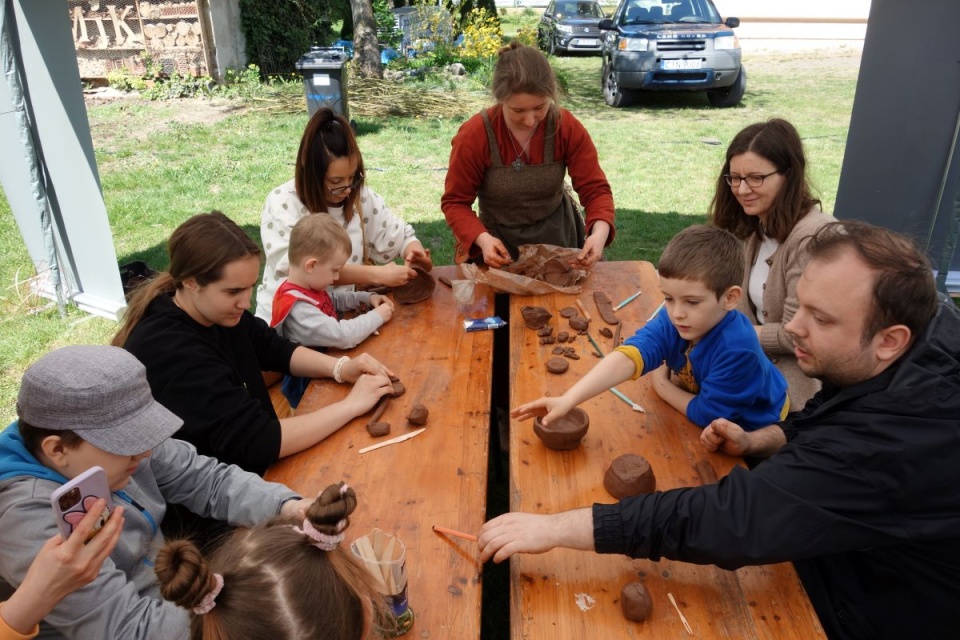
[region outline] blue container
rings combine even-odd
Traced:
[[[295,64],[297,71],[303,74],[308,112],[310,116],[323,107],[329,107],[336,113],[349,119],[347,92],[347,78],[345,66],[349,58],[347,52],[341,47],[311,47],[310,51],[302,56]]]

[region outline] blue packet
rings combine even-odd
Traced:
[[[464,328],[466,332],[489,330],[500,328],[508,324],[496,315],[484,318],[476,319],[468,319],[464,320]]]

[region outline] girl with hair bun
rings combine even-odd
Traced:
[[[417,238],[412,226],[393,215],[381,196],[366,186],[363,159],[352,128],[347,119],[326,107],[318,110],[310,119],[302,136],[296,160],[294,179],[274,189],[268,194],[261,215],[261,236],[266,259],[262,282],[257,291],[256,315],[270,323],[274,294],[289,272],[288,249],[290,231],[299,219],[312,214],[328,214],[344,227],[351,239],[352,250],[336,284],[342,289],[354,285],[382,285],[393,287],[405,284],[416,276],[413,265],[428,271],[433,267],[430,255]],[[402,265],[392,262],[398,258],[405,260]]]
[[[352,555],[339,546],[357,502],[354,490],[342,482],[326,488],[308,508],[303,521],[281,516],[250,529],[236,531],[207,560],[193,543],[185,540],[168,542],[158,554],[155,567],[163,597],[191,611],[191,640],[221,640],[242,638],[280,640],[306,638],[321,640],[359,640],[368,636],[374,620],[388,620],[382,598],[375,589],[373,577]]]

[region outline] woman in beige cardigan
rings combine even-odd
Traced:
[[[739,309],[755,324],[762,347],[786,378],[792,410],[800,410],[820,388],[820,382],[804,375],[797,366],[792,338],[783,329],[797,310],[796,284],[807,261],[806,240],[825,224],[835,220],[820,210],[821,202],[813,197],[805,172],[806,163],[801,139],[793,125],[783,119],[772,119],[767,122],[750,125],[736,135],[726,152],[726,160],[716,185],[716,191],[711,206],[711,218],[713,223],[732,232],[746,242],[743,288],[747,295],[742,297]]]

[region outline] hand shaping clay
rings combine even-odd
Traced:
[[[624,617],[628,620],[636,622],[640,622],[646,620],[652,614],[652,601],[648,592],[645,586],[642,582],[631,582],[624,586],[621,592],[621,606]]]
[[[539,416],[534,420],[534,432],[548,448],[556,450],[571,450],[577,448],[589,429],[589,417],[585,411],[579,408],[575,408],[563,417],[554,420],[548,425],[543,425]]]
[[[618,499],[641,494],[654,492],[656,488],[656,480],[652,469],[648,461],[640,455],[629,453],[620,456],[615,459],[605,473],[603,483],[605,489],[614,497]]]
[[[415,425],[421,426],[426,424],[429,413],[428,409],[423,404],[415,404],[412,408],[410,413],[407,417],[407,421]]]
[[[416,277],[403,286],[394,288],[393,293],[395,300],[403,304],[412,304],[420,302],[431,297],[435,289],[436,283],[432,275],[418,267],[412,267],[417,273]]]
[[[601,291],[594,291],[594,300],[600,314],[604,321],[610,325],[617,325],[620,321],[613,309],[612,303],[606,294]]]
[[[370,422],[366,427],[370,435],[374,437],[380,437],[389,434],[391,426],[388,422]]]
[[[569,363],[564,358],[550,358],[546,364],[547,369],[550,373],[561,374],[567,371],[569,367]]]
[[[405,393],[405,387],[402,383],[397,380],[392,382],[393,390],[390,395],[393,397],[399,397]]]
[[[522,317],[527,327],[534,330],[542,329],[552,317],[551,313],[543,307],[525,306],[521,308]]]
[[[561,309],[559,313],[561,317],[568,318],[578,315],[578,311],[574,306],[569,306]]]

